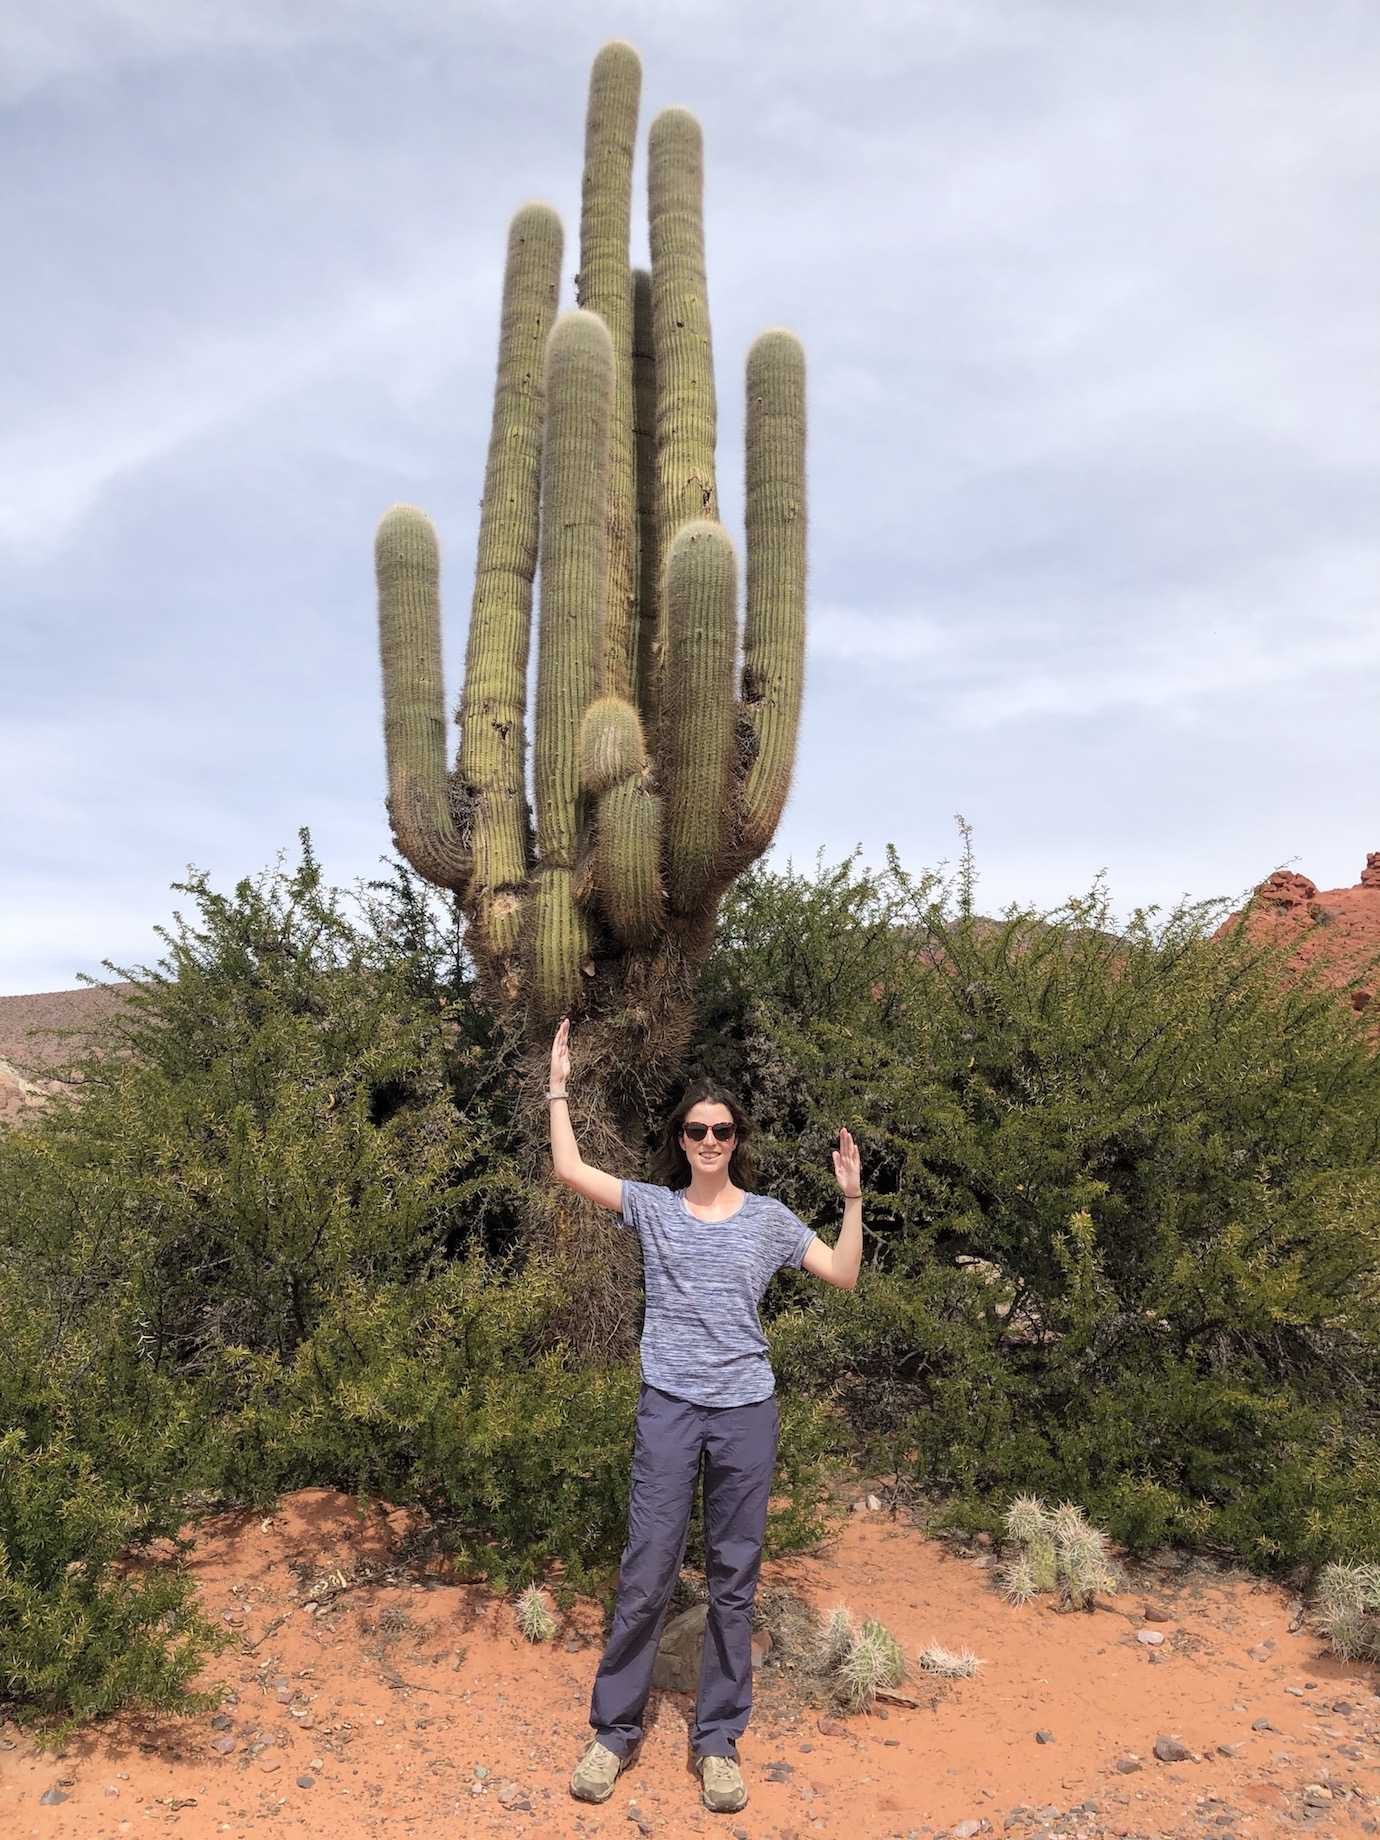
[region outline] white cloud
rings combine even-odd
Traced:
[[[240,336],[213,330],[184,335],[176,350],[115,378],[102,394],[52,406],[0,443],[0,544],[41,554],[68,539],[106,491],[180,450],[248,420],[310,383],[341,374],[357,380],[361,368],[382,371],[389,350],[405,346],[409,391],[416,391],[417,344],[433,353],[436,368],[457,358],[454,326],[469,324],[492,277],[433,272],[415,275],[391,287],[363,291],[330,312]]]

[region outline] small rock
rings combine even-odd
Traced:
[[[1216,1748],[1219,1755],[1229,1758],[1235,1758],[1241,1756],[1241,1746],[1234,1744],[1219,1744]]]
[[[950,1831],[953,1840],[970,1840],[980,1832],[980,1824],[977,1820],[969,1819],[956,1824]]]
[[[1139,1757],[1132,1754],[1126,1754],[1116,1760],[1115,1767],[1118,1773],[1125,1774],[1135,1773],[1143,1770],[1143,1764]]]
[[[866,1507],[869,1512],[875,1513],[880,1511],[882,1506],[880,1498],[873,1493],[869,1493],[865,1499]]]
[[[486,1780],[491,1773],[488,1767],[483,1765],[476,1765],[473,1769],[472,1774],[474,1778],[482,1782]]]
[[[69,1798],[67,1792],[56,1786],[52,1786],[38,1798],[41,1805],[52,1805],[64,1802]]]
[[[315,1779],[312,1775],[304,1773],[300,1775],[296,1778],[296,1783],[298,1787],[305,1789],[311,1789],[314,1785]]]
[[[1271,1659],[1276,1643],[1271,1639],[1267,1640],[1249,1649],[1247,1653],[1250,1658],[1258,1662],[1264,1662]]]
[[[1332,1792],[1321,1784],[1314,1783],[1306,1786],[1303,1792],[1303,1800],[1307,1806],[1326,1806],[1333,1800]]]
[[[1044,1729],[1040,1729],[1035,1732],[1036,1742],[1043,1745],[1054,1742],[1054,1736],[1051,1731]]]
[[[210,1727],[215,1730],[224,1731],[232,1728],[233,1720],[227,1713],[216,1713],[210,1720]]]
[[[500,1785],[497,1791],[497,1798],[501,1806],[510,1811],[530,1811],[531,1805],[527,1792],[515,1781],[506,1781]]]
[[[1286,1686],[1285,1691],[1292,1696],[1301,1698],[1305,1695],[1303,1688],[1295,1686]]]
[[[808,1753],[812,1752],[814,1747],[810,1742],[801,1742],[798,1747],[801,1752]]]
[[[1146,1646],[1153,1647],[1158,1646],[1164,1642],[1165,1638],[1162,1632],[1149,1629],[1141,1629],[1136,1632],[1136,1638],[1138,1642]]]
[[[993,1544],[993,1539],[991,1534],[985,1531],[979,1531],[975,1537],[975,1544],[980,1548],[984,1550],[990,1550]]]
[[[1161,1606],[1151,1603],[1145,1603],[1142,1609],[1142,1615],[1145,1621],[1153,1623],[1167,1623],[1173,1620],[1172,1613]]]
[[[1159,1734],[1156,1739],[1153,1748],[1155,1757],[1163,1762],[1179,1762],[1191,1760],[1192,1753],[1182,1740],[1173,1734]]]
[[[260,1770],[269,1773],[275,1772],[281,1768],[281,1759],[275,1756],[269,1755],[260,1759]]]
[[[833,1737],[840,1737],[848,1735],[848,1728],[842,1721],[831,1716],[821,1714],[816,1721],[816,1727],[821,1734]]]
[[[1259,1732],[1276,1732],[1277,1729],[1268,1718],[1261,1718],[1252,1722],[1251,1730]]]
[[[237,1741],[235,1737],[226,1735],[213,1740],[211,1748],[216,1752],[223,1755],[228,1755],[236,1749]]]

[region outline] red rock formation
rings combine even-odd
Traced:
[[[1277,870],[1258,886],[1246,920],[1253,937],[1270,938],[1293,947],[1288,964],[1296,970],[1317,963],[1324,981],[1341,989],[1360,973],[1361,981],[1348,997],[1357,1011],[1371,1007],[1380,986],[1380,938],[1380,851],[1371,851],[1356,887],[1320,891],[1308,877],[1288,870]],[[1243,914],[1233,914],[1219,930],[1219,935],[1242,922]]]

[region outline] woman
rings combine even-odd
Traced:
[[[705,1807],[735,1813],[748,1799],[735,1751],[751,1706],[751,1624],[779,1423],[773,1376],[757,1310],[768,1281],[779,1267],[793,1265],[843,1289],[856,1286],[862,1247],[860,1157],[851,1133],[842,1128],[832,1162],[846,1205],[837,1245],[829,1248],[782,1203],[751,1191],[750,1125],[731,1096],[712,1084],[690,1089],[669,1121],[653,1184],[623,1180],[583,1163],[565,1104],[570,1067],[568,1019],[561,1022],[553,1042],[548,1100],[554,1173],[567,1187],[619,1215],[642,1243],[646,1299],[629,1518],[612,1631],[596,1676],[589,1719],[597,1734],[572,1774],[571,1791],[579,1800],[604,1801],[642,1741],[642,1720],[662,1625],[682,1561],[695,1487],[703,1457],[706,1564],[710,1601],[691,1742]]]

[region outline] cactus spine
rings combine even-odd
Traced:
[[[497,373],[454,771],[447,771],[436,535],[421,511],[395,506],[379,526],[377,559],[390,817],[398,851],[426,878],[460,896],[473,952],[491,997],[525,1015],[534,1041],[560,1013],[634,1017],[646,1052],[673,1061],[688,1026],[688,998],[725,887],[770,843],[790,786],[802,689],[805,585],[804,357],[790,333],[769,331],[754,344],[747,364],[746,611],[740,681],[736,556],[717,518],[715,389],[705,275],[702,138],[697,121],[683,109],[666,109],[650,127],[648,172],[651,272],[633,270],[629,253],[632,181],[642,70],[633,49],[613,42],[594,60],[586,123],[577,309],[556,315],[563,232],[548,206],[528,204],[512,219],[506,260]],[[541,555],[532,758],[534,813],[525,794],[526,706],[534,580]]]

